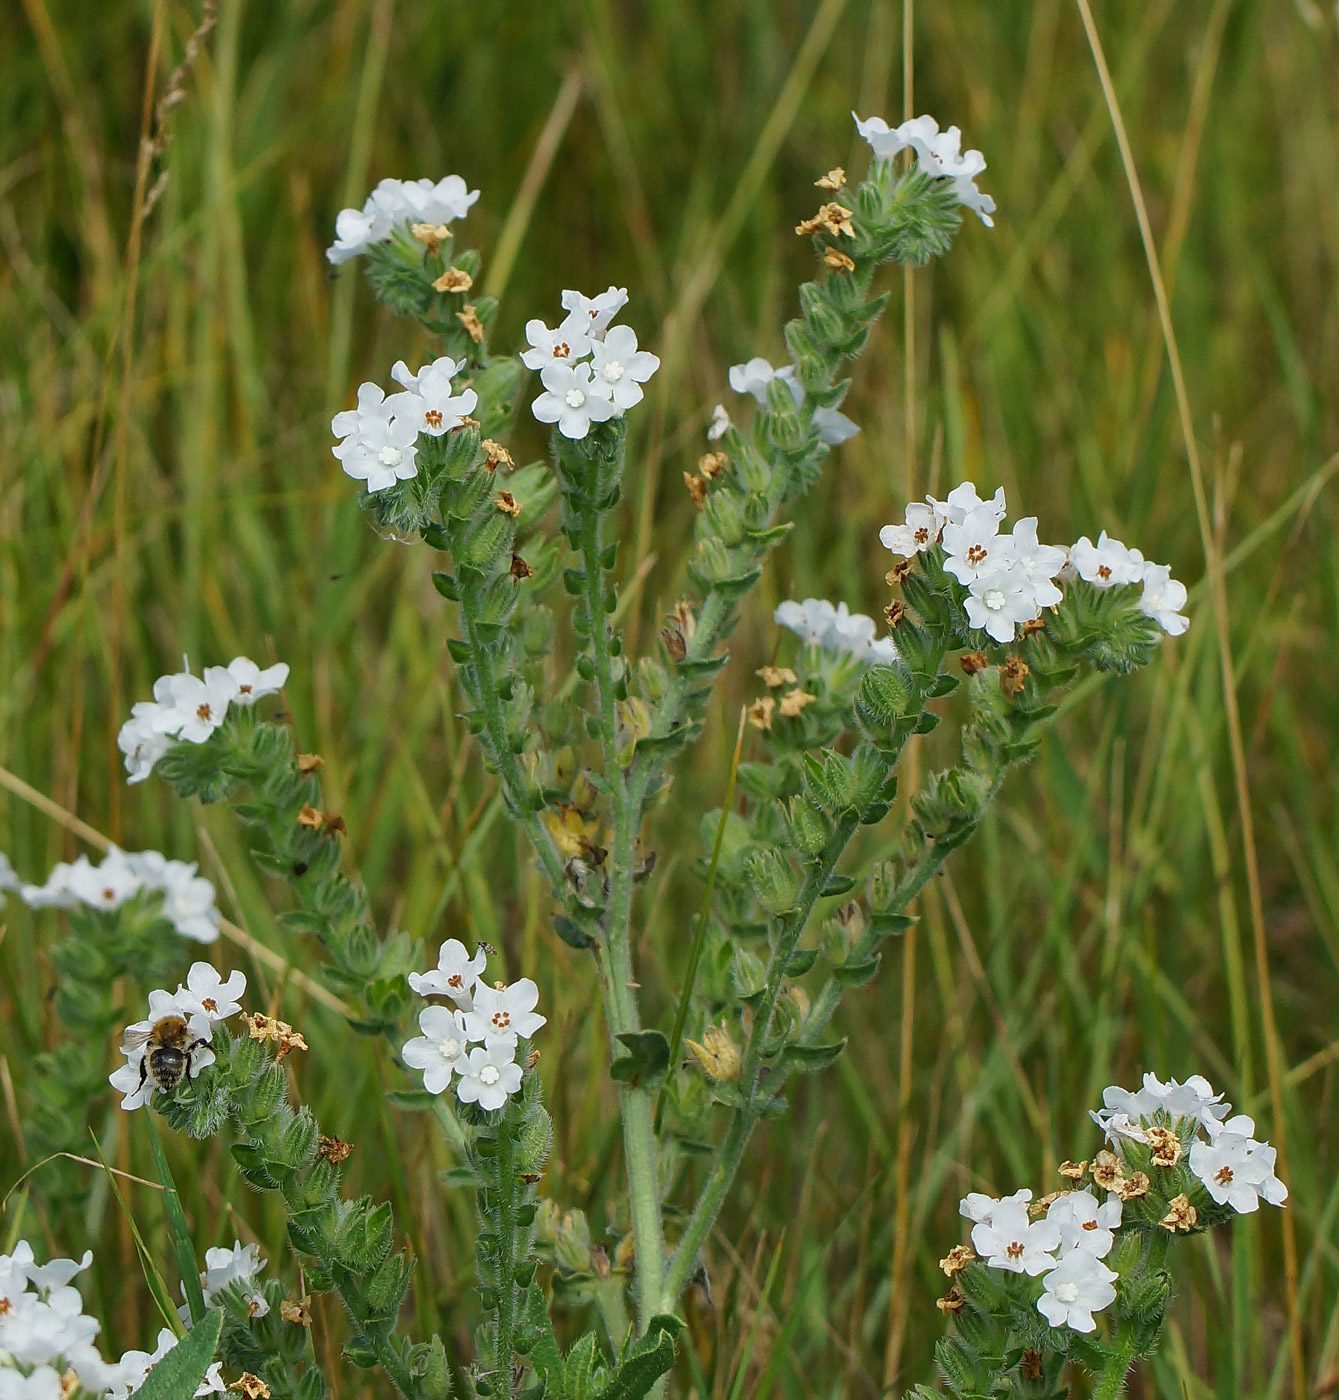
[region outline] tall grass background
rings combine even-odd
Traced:
[[[876,614],[886,600],[877,530],[915,492],[972,478],[1062,541],[1106,527],[1192,583],[1192,629],[1133,682],[1085,685],[1043,751],[923,901],[921,926],[841,1012],[853,1050],[763,1135],[706,1255],[712,1292],[689,1297],[693,1344],[674,1385],[716,1398],[881,1396],[927,1375],[963,1189],[1053,1188],[1059,1160],[1091,1155],[1099,1090],[1142,1072],[1205,1073],[1286,1147],[1293,1241],[1272,1211],[1177,1250],[1179,1296],[1164,1347],[1133,1393],[1192,1398],[1294,1395],[1290,1311],[1309,1395],[1339,1386],[1336,1085],[1339,910],[1335,767],[1339,566],[1333,500],[1339,376],[1338,13],[1310,0],[1106,0],[1095,13],[1166,283],[1208,495],[1202,531],[1136,213],[1080,13],[1068,0],[962,0],[916,7],[913,108],[957,124],[987,156],[998,227],[967,222],[949,258],[915,278],[909,319],[900,282],[846,407],[864,431],[839,451],[747,610],[707,730],[651,824],[659,861],[642,908],[641,977],[652,1015],[670,1015],[697,906],[698,813],[721,801],[738,714],[776,644],[768,613],[782,596],[830,595]],[[329,450],[328,419],[359,383],[428,348],[322,256],[336,212],[384,176],[460,173],[484,192],[466,226],[504,303],[495,345],[515,344],[527,317],[554,315],[562,287],[629,286],[629,320],[666,363],[633,423],[622,558],[629,626],[644,649],[681,588],[693,506],[680,483],[732,361],[772,355],[812,255],[790,229],[815,204],[814,178],[835,164],[864,168],[848,112],[903,112],[901,0],[573,0],[446,6],[386,0],[225,1],[164,125],[171,143],[139,169],[147,72],[159,96],[200,17],[196,4],[21,0],[0,11],[0,761],[48,802],[5,791],[0,846],[30,880],[86,847],[61,810],[122,844],[200,860],[235,923],[308,972],[313,954],[282,928],[225,812],[174,803],[158,783],[124,786],[114,730],[160,672],[244,654],[293,664],[287,698],[303,747],[316,751],[382,927],[490,942],[539,983],[550,1022],[541,1047],[558,1142],[545,1192],[618,1232],[619,1142],[591,966],[552,935],[545,896],[455,707],[444,613],[425,552],[375,538]],[[469,1351],[471,1202],[438,1179],[451,1157],[425,1118],[388,1109],[383,1090],[407,1083],[386,1054],[233,943],[218,945],[310,1040],[292,1075],[327,1130],[356,1143],[351,1183],[392,1199],[418,1255],[414,1325]],[[21,1130],[29,1061],[53,1037],[50,950],[59,926],[10,902],[0,943],[0,1185],[32,1165]],[[282,1220],[211,1152],[180,1141],[175,1168],[201,1247],[242,1236],[284,1259]],[[98,1257],[92,1288],[112,1348],[147,1342],[148,1298],[116,1199],[98,1184],[87,1223]],[[127,1171],[149,1165],[139,1128],[108,1105],[93,1116],[104,1150]],[[1241,749],[1235,765],[1208,563],[1221,558]],[[168,1259],[156,1192],[129,1186],[128,1204]],[[336,1309],[317,1306],[317,1352],[338,1355]],[[522,413],[512,451],[538,457],[544,440]],[[340,1397],[387,1392],[345,1367]]]

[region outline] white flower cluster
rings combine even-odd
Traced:
[[[520,357],[528,369],[539,370],[543,391],[532,403],[533,416],[540,422],[554,424],[562,435],[574,441],[586,438],[591,426],[620,416],[644,398],[642,386],[660,367],[659,357],[638,347],[636,334],[630,327],[612,325],[613,318],[628,304],[627,289],[612,287],[592,298],[570,289],[562,292],[561,303],[568,315],[552,330],[540,319],[531,319],[524,328],[529,348]]]
[[[809,598],[801,602],[786,599],[774,611],[774,621],[795,633],[807,644],[824,650],[850,654],[866,664],[888,664],[898,655],[896,647],[890,638],[876,636],[877,628],[873,619],[865,615],[851,613],[844,601],[834,605],[828,600]]]
[[[220,921],[213,883],[198,874],[196,864],[168,859],[155,850],[129,854],[112,845],[100,865],[93,865],[84,854],[71,863],[58,862],[42,886],[18,882],[6,857],[0,853],[0,891],[12,890],[31,908],[72,908],[80,905],[107,910],[116,909],[140,892],[162,893],[162,914],[183,936],[204,944],[217,940]]]
[[[1288,1188],[1275,1174],[1276,1148],[1254,1138],[1255,1124],[1248,1115],[1229,1116],[1232,1106],[1201,1076],[1193,1076],[1182,1084],[1173,1079],[1164,1084],[1155,1074],[1145,1073],[1141,1089],[1132,1092],[1114,1085],[1103,1091],[1104,1108],[1091,1115],[1118,1151],[1122,1140],[1147,1142],[1149,1128],[1162,1127],[1182,1135],[1190,1123],[1193,1134],[1188,1156],[1190,1169],[1218,1205],[1228,1205],[1238,1213],[1255,1213],[1261,1200],[1280,1207],[1288,1200]]]
[[[759,356],[731,367],[728,373],[729,383],[734,392],[751,394],[760,407],[766,407],[768,385],[775,381],[785,384],[789,389],[798,407],[805,402],[806,392],[799,380],[797,367],[792,364],[776,370],[765,358]],[[850,418],[834,408],[819,407],[812,411],[811,420],[822,442],[829,446],[837,446],[855,436],[861,430]],[[729,426],[729,417],[719,404],[714,411],[712,427],[708,430],[708,437],[714,439],[722,436]]]
[[[935,119],[927,115],[912,118],[892,129],[878,116],[862,120],[852,112],[859,135],[867,141],[877,160],[891,159],[904,149],[911,148],[916,152],[918,169],[932,176],[951,180],[958,203],[975,211],[986,226],[993,227],[994,200],[977,188],[975,180],[987,167],[982,152],[974,150],[961,151],[961,131],[955,126],[941,132]]]
[[[1114,1302],[1116,1273],[1101,1262],[1111,1250],[1122,1213],[1121,1198],[1111,1193],[1103,1203],[1088,1189],[1061,1193],[1049,1204],[1042,1219],[1031,1219],[1031,1190],[1024,1189],[1000,1200],[978,1193],[971,1193],[960,1202],[960,1213],[975,1222],[971,1236],[973,1247],[990,1267],[1034,1276],[1043,1274],[1043,1293],[1036,1306],[1052,1327],[1067,1326],[1079,1332],[1092,1332],[1096,1325],[1092,1314]]]
[[[1067,549],[1038,543],[1036,516],[1017,520],[1010,535],[1000,534],[1006,511],[1004,491],[1000,487],[991,500],[981,501],[973,483],[963,482],[943,502],[932,497],[907,505],[904,524],[883,526],[879,539],[896,556],[909,558],[943,544],[945,569],[970,589],[964,606],[969,623],[1001,644],[1013,641],[1018,625],[1039,618],[1042,609],[1059,603],[1064,596],[1055,581],[1081,579],[1099,589],[1141,583],[1140,608],[1171,635],[1181,635],[1190,623],[1180,611],[1187,599],[1186,587],[1170,577],[1170,568],[1146,561],[1140,552],[1102,534],[1095,546],[1086,535]]]
[[[158,1086],[146,1058],[154,1051],[156,1031],[166,1018],[179,1018],[186,1026],[185,1042],[174,1047],[186,1053],[186,1078],[196,1078],[201,1070],[214,1063],[216,1057],[210,1047],[214,1027],[240,1011],[240,999],[246,991],[246,976],[240,971],[233,971],[225,981],[209,963],[197,962],[189,969],[186,984],[172,993],[156,988],[148,996],[148,1017],[125,1028],[121,1048],[127,1062],[109,1076],[110,1085],[124,1096],[120,1107],[129,1111],[145,1105]]]
[[[349,208],[340,211],[335,223],[336,240],[325,253],[330,262],[337,265],[366,252],[371,245],[387,239],[397,224],[447,225],[464,216],[479,197],[479,190],[469,191],[464,180],[459,175],[450,175],[434,183],[426,178],[408,181],[383,178],[367,198],[361,210]]]
[[[490,986],[481,980],[487,954],[482,947],[471,956],[459,939],[449,939],[440,946],[437,969],[408,975],[409,986],[420,996],[446,996],[454,1005],[431,1005],[419,1013],[420,1036],[407,1041],[402,1051],[405,1064],[424,1073],[424,1088],[434,1095],[443,1093],[454,1078],[457,1097],[464,1103],[478,1103],[483,1110],[498,1110],[522,1085],[522,1067],[516,1060],[518,1040],[531,1038],[547,1019],[535,1012],[539,989],[528,977],[511,984]]]
[[[136,702],[118,734],[118,746],[124,757],[130,784],[146,780],[156,763],[176,741],[203,743],[225,720],[230,704],[250,706],[260,699],[278,692],[286,682],[290,669],[285,662],[263,669],[245,657],[237,657],[227,667],[207,667],[199,678],[188,670],[158,678],[153,687],[153,700]]]
[[[359,386],[356,408],[335,414],[331,424],[334,437],[341,439],[331,450],[349,477],[366,482],[369,492],[377,492],[417,475],[417,439],[421,433],[435,438],[461,426],[478,403],[476,392],[468,387],[458,394],[451,384],[465,363],[442,356],[411,374],[405,361],[397,361],[390,374],[403,390],[388,397],[376,383],[366,382]]]
[[[155,1352],[127,1351],[117,1363],[106,1363],[94,1345],[101,1323],[84,1313],[82,1296],[71,1281],[92,1263],[92,1252],[86,1252],[80,1262],[58,1258],[37,1266],[30,1243],[20,1239],[9,1254],[0,1256],[0,1400],[63,1400],[70,1390],[65,1378],[71,1372],[83,1391],[122,1400],[139,1388],[152,1365],[176,1345],[177,1339],[169,1329],[161,1330]],[[219,1362],[212,1365],[195,1395],[224,1392]]]
[[[241,1295],[247,1306],[248,1316],[254,1319],[264,1318],[270,1311],[269,1303],[260,1291],[250,1287],[266,1264],[255,1243],[244,1246],[236,1240],[232,1248],[215,1247],[205,1250],[205,1268],[199,1276],[205,1307],[217,1306],[224,1291],[232,1285],[241,1285]],[[189,1304],[184,1304],[177,1309],[183,1322],[190,1324]]]

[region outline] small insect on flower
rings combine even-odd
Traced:
[[[187,1019],[181,1015],[171,1014],[159,1018],[147,1031],[128,1032],[123,1047],[129,1051],[143,1047],[145,1051],[140,1070],[138,1088],[142,1090],[148,1077],[166,1093],[172,1093],[183,1077],[190,1077],[192,1055],[198,1050],[209,1045],[207,1037],[194,1037]]]

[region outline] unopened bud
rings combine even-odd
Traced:
[[[741,1065],[740,1051],[724,1027],[708,1026],[700,1042],[685,1038],[685,1044],[708,1077],[717,1082],[733,1082],[738,1079]]]

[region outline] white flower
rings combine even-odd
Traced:
[[[986,168],[985,157],[977,150],[961,151],[961,133],[957,127],[951,127],[940,133],[936,119],[927,115],[909,119],[896,128],[889,128],[886,122],[878,116],[862,120],[852,112],[858,132],[870,145],[876,159],[889,160],[905,148],[916,151],[918,168],[930,176],[951,179],[959,203],[974,210],[986,226],[993,227],[992,215],[996,207],[992,198],[977,189],[975,180]]]
[[[470,1039],[463,1011],[442,1006],[428,1006],[419,1014],[419,1026],[423,1034],[408,1041],[402,1048],[402,1057],[409,1067],[423,1071],[425,1089],[431,1094],[440,1094],[446,1089],[454,1072],[466,1072],[467,1043]]]
[[[760,407],[767,407],[767,387],[774,380],[779,380],[788,386],[797,405],[803,402],[805,395],[793,364],[777,370],[764,357],[754,357],[746,362],[731,367],[728,372],[728,383],[736,393],[747,393],[753,396]]]
[[[166,877],[161,886],[163,893],[163,915],[182,936],[204,944],[217,941],[222,917],[215,903],[215,888],[209,880],[197,874],[195,864],[169,860],[166,864]]]
[[[347,439],[333,449],[334,455],[341,460],[343,471],[353,479],[366,481],[368,492],[377,492],[388,488],[398,480],[411,479],[417,475],[418,469],[416,464],[418,428],[412,417],[386,419],[374,416],[361,422],[356,436]]]
[[[1012,537],[999,535],[999,520],[989,506],[983,505],[970,510],[961,523],[951,522],[943,526],[942,541],[946,555],[945,570],[955,576],[962,584],[970,584],[983,576],[997,573],[1009,565],[1013,555]]]
[[[974,483],[964,482],[952,490],[944,502],[928,496],[927,501],[942,524],[962,524],[970,513],[984,506],[1001,522],[1006,514],[1005,494],[1001,486],[990,500],[984,502],[979,498]]]
[[[1046,1219],[1060,1227],[1062,1252],[1081,1249],[1100,1259],[1109,1253],[1114,1243],[1113,1231],[1121,1225],[1122,1207],[1119,1196],[1109,1193],[1106,1201],[1100,1204],[1090,1190],[1065,1192],[1049,1206]]]
[[[1288,1198],[1288,1188],[1275,1175],[1276,1151],[1271,1145],[1254,1140],[1254,1121],[1246,1115],[1238,1115],[1221,1124],[1205,1125],[1211,1139],[1208,1143],[1197,1139],[1192,1143],[1189,1158],[1190,1169],[1218,1204],[1227,1204],[1240,1214],[1257,1211],[1260,1199],[1274,1205],[1282,1205]]]
[[[796,633],[805,643],[836,652],[847,653],[868,664],[886,664],[899,654],[891,638],[876,638],[877,628],[875,622],[865,615],[851,613],[844,601],[835,606],[826,600],[809,598],[800,603],[790,600],[783,601],[774,611],[774,621]]]
[[[544,391],[532,402],[532,412],[537,421],[557,424],[558,431],[571,440],[586,438],[592,423],[606,422],[618,413],[612,399],[602,397],[594,385],[590,366],[584,363],[572,366],[556,362],[540,372]]]
[[[858,434],[861,430],[856,423],[837,409],[820,407],[813,410],[812,421],[821,441],[827,446],[838,446]]]
[[[895,555],[906,558],[913,557],[916,553],[929,551],[938,539],[941,523],[933,508],[928,505],[914,502],[907,505],[904,524],[900,525],[886,525],[880,530],[879,537],[881,544]]]
[[[287,663],[279,663],[263,669],[246,657],[236,657],[226,668],[236,684],[237,689],[232,703],[249,706],[258,700],[280,692],[288,678],[290,668]]]
[[[561,297],[561,305],[578,319],[578,323],[585,325],[589,336],[596,340],[603,338],[617,313],[629,302],[626,288],[611,287],[591,299],[574,290],[564,290]]]
[[[1110,539],[1104,530],[1095,546],[1087,536],[1081,537],[1069,550],[1069,561],[1079,577],[1100,589],[1139,582],[1145,561],[1138,550],[1128,549],[1120,540]]]
[[[15,1369],[0,1366],[0,1400],[62,1400],[62,1390],[61,1375],[51,1366],[41,1365],[27,1375]]]
[[[982,1193],[970,1193],[960,1201],[959,1214],[977,1223],[989,1225],[996,1209],[1002,1205],[1026,1205],[1031,1202],[1033,1193],[1029,1188],[1022,1188],[1011,1195],[1000,1199],[994,1198]]]
[[[201,743],[206,741],[224,721],[229,705],[236,696],[238,683],[226,667],[207,667],[201,678],[185,672],[165,678],[167,699],[153,719],[154,727],[185,742]]]
[[[1131,1141],[1146,1144],[1150,1141],[1147,1133],[1137,1120],[1132,1119],[1124,1112],[1090,1112],[1090,1118],[1102,1129],[1112,1146],[1119,1146],[1120,1141]]]
[[[1110,1086],[1102,1092],[1105,1111],[1093,1115],[1099,1125],[1104,1125],[1111,1113],[1125,1114],[1129,1119],[1152,1123],[1160,1113],[1172,1123],[1181,1118],[1192,1118],[1211,1131],[1230,1111],[1230,1105],[1224,1102],[1222,1093],[1215,1094],[1209,1082],[1200,1075],[1192,1075],[1183,1084],[1171,1078],[1165,1084],[1151,1071],[1143,1076],[1142,1088],[1131,1092],[1118,1086]]]
[[[655,354],[638,349],[636,334],[629,326],[617,326],[609,329],[602,341],[596,341],[592,346],[593,391],[611,400],[617,409],[624,411],[642,400],[644,394],[640,386],[658,370],[661,361]]]
[[[774,621],[795,633],[807,644],[824,646],[837,610],[827,600],[808,598],[801,603],[790,600],[783,601],[774,611]]]
[[[352,449],[363,424],[375,419],[389,420],[393,412],[389,401],[380,386],[372,382],[364,382],[357,389],[357,407],[336,413],[331,421],[332,434],[339,439],[349,438],[353,440],[348,446]],[[339,457],[340,453],[337,447],[333,454]]]
[[[442,995],[450,997],[463,1010],[472,1008],[474,990],[486,964],[487,952],[481,947],[471,956],[464,944],[454,937],[440,944],[438,968],[424,973],[412,973],[408,975],[409,987],[421,996]]]
[[[526,324],[524,333],[531,348],[521,354],[522,362],[531,370],[540,370],[553,363],[571,364],[587,355],[590,350],[589,317],[579,313],[571,313],[563,320],[556,330],[551,330],[541,319],[531,319]]]
[[[425,178],[413,181],[383,179],[368,197],[361,210],[343,209],[336,217],[336,242],[327,249],[327,260],[337,265],[367,251],[370,246],[387,238],[395,224],[403,222],[421,222],[433,224],[448,224],[465,215],[479,196],[479,190],[469,191],[462,177],[451,175],[435,183]]]
[[[478,404],[477,393],[472,389],[465,389],[459,396],[453,392],[451,380],[464,364],[441,356],[430,365],[420,368],[416,375],[410,376],[404,361],[398,361],[392,371],[392,376],[409,387],[407,392],[394,395],[387,400],[397,419],[412,423],[417,433],[438,437],[459,426]]]
[[[1028,1206],[1020,1200],[1001,1201],[993,1208],[989,1221],[976,1224],[970,1234],[976,1252],[992,1267],[1035,1276],[1054,1266],[1051,1252],[1060,1246],[1061,1233],[1058,1225],[1045,1219],[1033,1223],[1029,1217]]]
[[[475,989],[472,1009],[465,1014],[471,1040],[490,1040],[495,1037],[514,1046],[518,1038],[530,1039],[546,1022],[546,1018],[534,1012],[539,993],[537,985],[530,978],[523,978],[508,986],[493,988],[481,982]]]
[[[1037,540],[1037,517],[1024,517],[1014,523],[1011,538],[1011,572],[1024,576],[1031,591],[1034,604],[1039,608],[1050,607],[1060,602],[1063,595],[1052,581],[1065,567],[1068,557],[1066,549],[1053,546],[1041,545]]]
[[[243,972],[234,969],[226,979],[221,979],[216,969],[210,963],[199,961],[192,964],[187,975],[186,989],[212,1026],[234,1015],[241,1009],[240,999],[246,992],[247,980]]]
[[[236,1240],[232,1249],[219,1247],[207,1249],[205,1256],[205,1270],[199,1275],[204,1300],[207,1306],[214,1306],[225,1289],[236,1284],[243,1285],[242,1295],[247,1303],[249,1317],[259,1319],[270,1312],[269,1304],[261,1292],[244,1287],[254,1281],[266,1264],[254,1242],[245,1246]]]
[[[108,1400],[126,1400],[142,1386],[150,1370],[178,1344],[178,1338],[169,1328],[162,1328],[159,1332],[155,1349],[151,1354],[136,1350],[127,1351],[110,1371],[106,1387]],[[222,1393],[227,1389],[221,1375],[221,1363],[213,1363],[194,1393],[197,1398],[212,1393]]]
[[[1057,1266],[1045,1275],[1043,1281],[1044,1293],[1037,1303],[1037,1309],[1052,1327],[1068,1326],[1076,1331],[1087,1333],[1095,1330],[1094,1312],[1102,1310],[1116,1299],[1114,1284],[1118,1275],[1085,1250],[1076,1249],[1065,1255]]]
[[[973,628],[984,629],[992,639],[1001,644],[1013,641],[1018,623],[1032,620],[1038,614],[1026,576],[1007,567],[974,579],[964,605],[969,624]]]
[[[13,1256],[17,1264],[22,1258],[21,1250],[26,1254],[27,1262],[21,1265],[23,1272],[34,1287],[43,1292],[70,1285],[73,1279],[92,1265],[93,1257],[91,1250],[86,1250],[80,1261],[64,1258],[51,1259],[44,1265],[36,1265],[31,1247],[26,1241],[20,1241]]]
[[[731,421],[729,415],[722,404],[718,404],[713,407],[711,423],[706,434],[709,441],[717,441],[731,428]]]
[[[132,705],[131,716],[120,728],[117,738],[118,748],[124,756],[129,784],[143,782],[150,774],[155,764],[172,745],[172,740],[157,727],[155,721],[162,707],[153,701],[140,701]]]
[[[82,854],[66,871],[63,878],[65,891],[77,901],[90,907],[110,910],[118,908],[142,888],[142,879],[131,858],[113,845],[96,868]]]
[[[416,221],[435,225],[451,223],[465,216],[479,197],[480,190],[469,191],[463,177],[453,174],[434,182],[426,178],[402,182],[401,191],[406,216]]]
[[[89,1347],[99,1331],[99,1321],[84,1314],[82,1298],[76,1288],[64,1286],[52,1288],[44,1300],[33,1294],[21,1295],[15,1307],[0,1320],[0,1353],[8,1353],[12,1359],[23,1365],[38,1365],[57,1361],[69,1351]]]
[[[1143,588],[1139,604],[1141,610],[1156,621],[1169,635],[1178,636],[1183,634],[1189,626],[1189,620],[1181,611],[1187,600],[1187,588],[1181,583],[1171,578],[1169,566],[1144,562],[1140,578]]]
[[[470,1050],[467,1063],[460,1071],[456,1092],[461,1102],[476,1102],[485,1110],[495,1110],[502,1107],[509,1096],[520,1089],[522,1078],[521,1067],[514,1060],[515,1046],[495,1041],[483,1046],[477,1046]]]

